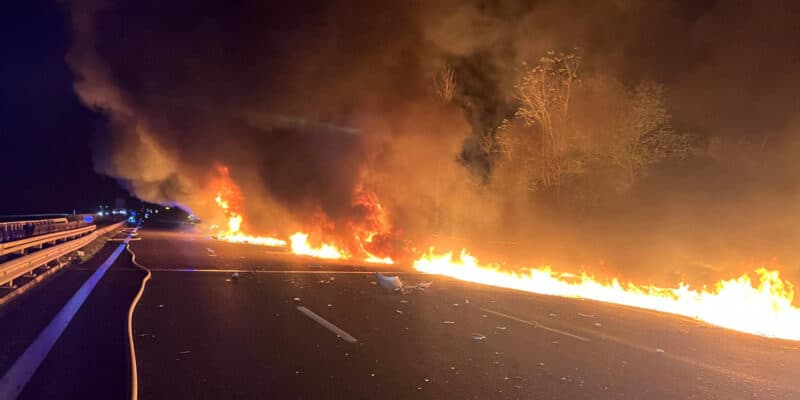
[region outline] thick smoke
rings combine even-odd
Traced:
[[[108,128],[97,135],[94,160],[98,171],[118,178],[144,201],[178,203],[203,216],[217,212],[210,190],[217,162],[226,165],[244,193],[244,207],[253,230],[294,229],[321,212],[334,222],[361,218],[352,206],[355,191],[374,190],[391,214],[392,225],[420,246],[431,242],[469,246],[496,256],[573,266],[586,265],[596,273],[624,271],[627,276],[672,281],[676,277],[699,278],[740,272],[775,256],[786,266],[797,265],[797,170],[800,74],[798,9],[796,2],[688,1],[684,2],[594,1],[473,1],[399,1],[386,4],[336,1],[253,2],[169,1],[70,2],[69,14],[73,22],[73,46],[67,58],[76,75],[76,89],[85,103],[108,116]],[[505,119],[516,129],[514,88],[526,63],[534,64],[550,50],[582,47],[581,96],[575,100],[576,120],[593,146],[603,147],[607,113],[641,80],[663,82],[675,129],[691,134],[692,155],[686,161],[661,163],[625,193],[596,205],[555,205],[532,194],[490,159],[482,139],[494,140]],[[435,96],[433,81],[444,64],[453,67],[457,91],[450,103]]]

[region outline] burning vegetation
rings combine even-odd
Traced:
[[[76,90],[85,104],[105,114],[108,123],[94,142],[96,170],[118,179],[144,202],[180,204],[214,225],[213,234],[222,240],[278,247],[302,256],[382,264],[400,264],[465,280],[540,293],[600,300],[673,313],[748,332],[797,340],[800,323],[790,281],[800,277],[798,177],[800,61],[794,56],[797,3],[733,11],[735,2],[659,2],[509,1],[377,2],[356,8],[336,2],[296,1],[277,13],[262,2],[241,2],[234,7],[207,2],[135,3],[140,12],[128,13],[126,0],[103,6],[91,0],[70,3],[74,42],[67,58],[76,74]],[[217,18],[211,23],[185,16],[186,9]],[[747,274],[774,258],[784,266]],[[497,262],[479,263],[470,253]],[[445,251],[424,253],[431,245]],[[554,265],[526,270],[526,265]]]

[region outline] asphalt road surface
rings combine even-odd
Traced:
[[[141,399],[425,399],[800,399],[800,344],[737,333],[684,318],[601,303],[536,295],[477,285],[386,266],[356,267],[294,257],[259,246],[227,244],[189,233],[142,230],[142,241],[131,242],[138,261],[152,270],[152,277],[134,314],[134,337],[139,374],[138,387]],[[28,398],[124,398],[130,387],[128,361],[123,344],[128,335],[119,326],[142,276],[124,253],[87,300],[22,394]],[[0,374],[24,349],[27,336],[38,329],[52,309],[93,269],[89,266],[65,272],[0,316]],[[388,293],[374,284],[374,270],[396,272],[406,282],[435,281],[429,289],[405,295]],[[7,328],[10,321],[22,321],[23,330]]]

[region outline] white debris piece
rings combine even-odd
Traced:
[[[403,288],[403,284],[401,280],[400,280],[398,276],[387,276],[377,271],[375,274],[377,284],[381,287],[388,290],[397,291]]]
[[[452,325],[456,323],[454,321],[446,320],[447,321],[443,321],[443,324],[448,325]]]
[[[485,335],[478,333],[472,333],[472,338],[477,341],[482,341],[486,339],[487,338]]]
[[[664,353],[665,351],[663,349],[657,348],[655,351],[659,353]]]

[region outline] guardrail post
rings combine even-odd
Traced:
[[[9,281],[7,284],[3,285],[3,287],[11,289],[15,288],[14,283],[13,285],[13,280],[14,279],[10,280]]]

